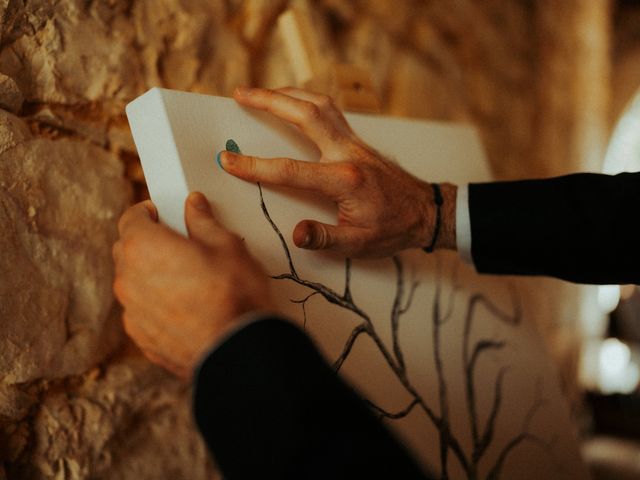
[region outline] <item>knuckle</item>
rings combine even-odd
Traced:
[[[114,280],[113,285],[113,291],[116,298],[122,303],[126,303],[127,298],[127,294],[124,282],[121,276],[117,276]]]
[[[128,314],[124,313],[122,319],[122,323],[126,334],[133,339],[136,339],[138,335],[138,330]]]
[[[345,163],[340,166],[340,170],[339,172],[340,176],[348,187],[352,189],[356,188],[362,185],[364,181],[364,173],[362,169],[359,165],[349,162],[350,163]]]
[[[296,177],[299,172],[298,163],[290,159],[285,159],[282,165],[281,173],[283,179],[287,179]]]
[[[254,175],[258,172],[256,172],[257,164],[256,157],[254,156],[246,156],[243,162],[247,172]]]
[[[329,247],[330,241],[328,233],[325,227],[321,226],[320,225],[317,229],[316,247],[319,249],[324,249],[328,247]]]
[[[264,100],[269,96],[270,92],[268,89],[255,86],[249,88],[247,92],[246,98],[252,100],[256,101],[260,101]]]
[[[236,303],[238,294],[237,284],[231,276],[229,276],[219,282],[216,286],[216,294],[220,300],[221,304],[231,307]]]
[[[307,103],[304,108],[303,112],[303,116],[306,121],[315,121],[321,118],[322,113],[321,112],[320,107],[312,103]]]
[[[113,245],[111,251],[113,260],[116,262],[120,259],[122,246],[120,242],[121,241],[116,241]]]
[[[234,233],[227,233],[226,237],[226,241],[229,248],[232,252],[237,254],[244,251],[244,242],[241,237]]]
[[[121,215],[118,221],[117,227],[120,234],[122,234],[126,226],[127,221],[128,217],[128,209],[127,211]]]
[[[136,258],[139,248],[139,241],[134,237],[129,237],[121,240],[121,244],[122,260],[127,263],[129,263]]]
[[[236,234],[232,232],[227,231],[220,234],[219,240],[219,244],[223,251],[224,251],[228,254],[235,254],[240,251],[243,246],[243,242],[241,238]]]
[[[318,105],[323,109],[327,110],[331,110],[335,108],[334,102],[332,98],[333,97],[331,97],[327,95],[320,95],[318,99]]]
[[[244,167],[245,179],[252,181],[259,181],[263,180],[262,176],[266,174],[267,172],[264,165],[261,163],[261,159],[257,157],[253,156],[246,157]]]
[[[356,141],[351,143],[350,154],[354,157],[360,159],[369,161],[375,159],[376,155],[375,156],[369,147],[361,143],[361,141]]]
[[[350,252],[364,252],[368,245],[368,240],[363,236],[354,236],[350,238],[347,246]]]
[[[118,224],[118,230],[121,235],[128,229],[130,225],[134,223],[134,219],[138,216],[140,208],[145,208],[141,202],[129,206],[120,217]]]

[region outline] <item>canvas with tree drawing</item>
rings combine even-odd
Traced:
[[[151,195],[164,222],[184,234],[183,201],[189,191],[201,190],[209,197],[223,223],[240,234],[269,272],[279,307],[317,341],[329,362],[356,386],[374,412],[403,438],[420,460],[444,478],[487,479],[588,478],[578,452],[568,412],[549,361],[531,323],[536,312],[523,307],[517,287],[507,278],[481,277],[449,251],[430,255],[416,249],[382,260],[353,260],[326,252],[302,250],[293,246],[289,236],[296,222],[306,217],[329,223],[336,217],[331,204],[309,194],[244,182],[227,174],[215,164],[215,154],[222,149],[242,148],[243,153],[265,157],[289,157],[315,162],[318,152],[299,132],[267,115],[242,109],[229,99],[153,88],[128,106],[127,112]],[[363,115],[347,115],[349,123],[361,138],[421,179],[459,183],[490,179],[486,161],[474,130],[465,126]]]

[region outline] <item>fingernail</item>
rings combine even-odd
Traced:
[[[204,212],[210,212],[210,205],[206,197],[202,193],[198,192],[192,192],[189,196],[189,201],[192,206],[198,210]]]
[[[250,88],[244,86],[240,86],[235,89],[236,96],[247,96],[250,92]]]
[[[216,161],[220,169],[224,170],[224,168],[221,162],[221,154],[224,152],[222,151],[221,151],[216,154]]]
[[[311,234],[309,233],[307,233],[304,238],[301,245],[299,246],[303,247],[307,247],[310,245],[311,241]]]
[[[158,219],[158,213],[156,208],[153,203],[149,200],[148,200],[144,202],[146,208],[150,216],[150,217],[153,221],[157,221]]]

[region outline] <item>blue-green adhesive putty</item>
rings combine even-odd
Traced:
[[[232,139],[228,139],[225,146],[226,150],[234,153],[241,154],[239,147],[236,142]]]
[[[226,142],[225,146],[225,150],[231,152],[238,154],[241,154],[239,147],[236,142],[232,139],[228,139]],[[217,153],[216,157],[216,161],[219,167],[224,170],[220,160],[220,159],[220,158],[222,151]]]

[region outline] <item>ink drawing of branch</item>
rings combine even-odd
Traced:
[[[450,454],[458,462],[468,479],[498,480],[509,455],[522,444],[528,442],[539,447],[558,465],[554,455],[554,439],[546,440],[531,432],[531,425],[537,415],[546,404],[539,381],[536,387],[536,393],[518,432],[503,445],[495,445],[497,424],[505,399],[504,386],[509,374],[509,366],[502,366],[494,375],[492,399],[486,420],[482,425],[479,418],[476,379],[479,362],[491,352],[500,352],[508,346],[505,340],[490,338],[472,339],[473,325],[479,310],[483,309],[497,321],[509,327],[516,327],[521,323],[522,313],[515,290],[511,292],[513,306],[511,311],[505,311],[483,293],[472,294],[466,303],[462,341],[462,375],[466,408],[468,413],[471,448],[464,448],[462,439],[452,430],[448,381],[444,369],[442,329],[453,316],[454,297],[458,292],[458,288],[452,288],[448,295],[443,295],[442,280],[439,274],[435,286],[436,291],[431,311],[431,335],[433,346],[433,359],[437,380],[436,410],[418,390],[408,373],[400,337],[402,318],[411,308],[420,285],[413,274],[408,282],[404,263],[398,255],[391,258],[395,274],[395,294],[389,314],[389,322],[391,329],[391,346],[384,343],[368,313],[359,306],[351,291],[352,263],[350,259],[344,259],[344,289],[341,293],[321,283],[304,278],[297,271],[287,242],[271,216],[265,203],[262,188],[258,183],[260,206],[265,218],[277,236],[286,260],[288,271],[272,276],[276,281],[289,281],[308,289],[307,293],[303,298],[290,301],[301,305],[305,327],[307,320],[306,303],[318,295],[328,302],[354,314],[358,320],[346,339],[341,351],[333,363],[334,370],[339,371],[352,353],[354,346],[364,336],[372,340],[376,348],[410,399],[405,407],[397,411],[389,411],[370,400],[366,401],[374,413],[382,419],[392,421],[402,419],[417,410],[422,412],[438,432],[440,476],[442,480],[448,479]],[[499,453],[490,465],[486,459],[490,447]]]

